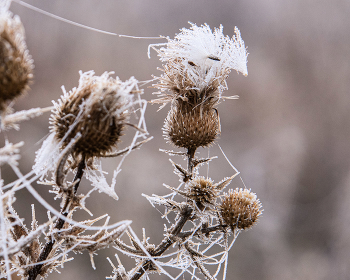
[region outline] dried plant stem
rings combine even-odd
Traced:
[[[48,257],[55,243],[55,242],[54,238],[45,244],[45,245],[39,257],[36,262],[40,264],[35,265],[28,273],[28,280],[35,280],[38,275],[40,274],[43,264],[41,262],[45,261]],[[85,157],[83,157],[78,166],[77,172],[74,178],[74,195],[75,195],[78,189],[79,185],[84,173],[85,165]],[[65,221],[64,219],[59,218],[57,222],[56,221],[55,229],[59,230],[63,228]],[[66,206],[70,203],[66,203],[61,212],[63,216],[67,217],[69,210]]]
[[[171,230],[159,245],[151,252],[149,252],[152,257],[158,257],[162,255],[165,251],[177,241],[179,240],[179,236],[183,228],[187,221],[191,218],[193,210],[187,205],[185,205],[182,210],[180,214],[180,218],[178,219],[176,223]],[[130,276],[130,280],[137,280],[141,278],[147,270],[154,268],[152,260],[145,260],[143,264],[134,274],[135,275]],[[193,161],[195,152],[195,149],[188,149],[187,155],[188,159],[188,168],[187,172],[192,176],[192,173],[194,165]]]
[[[188,164],[188,171],[191,177],[192,177],[193,167],[194,169],[194,164],[193,162],[196,149],[192,148],[190,148],[187,150]]]
[[[222,225],[220,224],[210,227],[204,227],[197,230],[195,232],[191,231],[183,232],[178,234],[178,237],[181,238],[186,238],[193,235],[200,234],[208,234],[212,232],[222,231],[229,226],[225,225]]]
[[[70,148],[69,150],[65,152],[61,158],[57,168],[56,175],[56,185],[60,187],[62,187],[64,183],[65,176],[64,167],[67,160],[70,154],[71,150]]]
[[[52,241],[47,242],[44,247],[39,257],[36,262],[42,262],[46,260],[50,253],[52,249],[55,242],[55,240],[50,240]],[[35,280],[38,275],[40,274],[43,263],[42,263],[35,265],[28,273],[28,280]],[[59,219],[56,224],[55,228],[60,229],[62,228],[64,224],[64,220],[63,219]],[[68,213],[64,213],[61,215],[67,216]]]
[[[130,151],[138,148],[145,143],[153,139],[153,137],[150,137],[146,139],[138,142],[136,143],[131,147],[130,146],[122,150],[117,151],[109,154],[105,155],[105,157],[115,157],[120,156],[124,154],[125,154]]]
[[[11,232],[13,237],[16,241],[22,237],[27,235],[27,233],[25,229],[22,225],[16,224],[14,224]],[[9,215],[7,219],[12,223],[17,223],[18,221],[18,220],[14,218]],[[9,214],[11,214],[10,211]]]
[[[191,217],[192,215],[193,209],[192,209],[186,205],[182,211],[180,219],[179,219],[174,227],[169,234],[156,248],[153,252],[154,253],[150,253],[152,257],[158,257],[162,255],[166,250],[178,240],[178,238],[177,238],[181,232],[182,229],[186,223]],[[130,280],[137,280],[141,278],[147,270],[149,270],[154,267],[152,260],[146,260],[140,269],[131,276]]]
[[[83,177],[85,166],[85,157],[83,157],[78,166],[77,172],[74,179],[74,182],[76,182],[74,186],[74,193],[75,195],[77,191],[82,177]]]
[[[186,205],[181,214],[181,217],[176,224],[173,230],[171,231],[170,236],[178,236],[180,233],[185,224],[189,219],[191,216],[193,210]],[[154,254],[155,256],[159,256],[163,254],[175,241],[174,239],[169,239],[168,237],[162,241],[157,247]]]

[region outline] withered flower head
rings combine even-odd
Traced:
[[[262,212],[262,206],[259,199],[258,200],[256,194],[247,189],[238,189],[228,191],[228,194],[225,194],[222,201],[220,213],[223,220],[225,224],[231,227],[232,231],[236,228],[239,229],[248,229],[252,227],[257,221]]]
[[[65,148],[80,132],[81,135],[75,143],[73,150],[73,155],[83,155],[87,158],[96,157],[101,157],[105,155],[115,148],[124,128],[129,116],[134,97],[133,91],[137,83],[136,79],[132,78],[125,82],[121,82],[118,77],[115,79],[109,77],[110,73],[106,72],[100,76],[95,76],[93,71],[84,73],[80,73],[79,88],[73,88],[69,93],[65,92],[61,99],[58,103],[54,103],[55,108],[50,120],[51,126],[51,130],[55,135],[56,141],[62,143],[61,148]]]
[[[24,28],[18,16],[14,16],[9,11],[3,10],[0,13],[0,110],[2,110],[6,107],[6,103],[25,93],[28,88],[33,76],[32,74],[34,66],[33,61],[27,49],[25,41],[25,35]]]
[[[237,26],[235,29],[235,35],[231,38],[223,34],[223,27],[215,28],[213,32],[207,24],[200,26],[191,23],[191,29],[182,28],[180,33],[176,35],[174,39],[166,38],[169,41],[159,48],[155,48],[163,44],[150,46],[157,51],[161,61],[166,63],[163,66],[163,75],[157,79],[160,81],[154,86],[160,90],[159,95],[159,99],[153,100],[154,103],[163,103],[163,105],[178,98],[194,98],[192,96],[203,101],[215,99],[220,99],[222,91],[227,88],[226,83],[226,78],[232,69],[247,75],[247,55],[245,46]]]

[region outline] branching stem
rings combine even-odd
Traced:
[[[176,223],[173,228],[158,246],[152,251],[154,252],[149,252],[152,257],[158,257],[162,255],[165,251],[177,241],[178,241],[181,235],[181,231],[186,223],[192,216],[193,209],[187,205],[182,209],[179,220]],[[147,270],[153,269],[154,267],[152,260],[145,260],[143,264],[134,274],[130,279],[133,280],[137,280],[141,278]],[[188,164],[187,169],[188,174],[190,174],[190,179],[192,176],[194,165],[194,157],[196,149],[194,148],[189,148],[187,151]]]
[[[28,271],[28,280],[35,280],[37,276],[41,273],[41,270],[43,266],[42,262],[46,260],[51,252],[55,242],[54,238],[45,244],[45,245],[41,252],[41,253],[36,262],[37,262],[41,264],[39,264],[35,265],[32,269]],[[73,181],[75,183],[73,187],[74,189],[74,195],[75,195],[78,189],[79,185],[84,173],[85,165],[85,157],[83,156],[81,161],[78,166],[78,169]],[[59,230],[63,228],[65,222],[66,221],[60,218],[56,221],[55,229]],[[68,213],[69,213],[69,209],[65,209],[68,207],[66,207],[67,203],[66,203],[65,207],[62,208],[61,214],[66,217],[67,217]]]
[[[182,229],[186,223],[191,217],[192,215],[193,209],[192,209],[186,205],[183,210],[180,218],[177,222],[173,229],[170,231],[169,236],[168,236],[159,244],[151,255],[153,257],[161,256],[170,246],[176,242],[177,238],[176,238],[180,233]],[[136,272],[134,274],[130,279],[133,280],[137,280],[141,278],[147,270],[148,270],[155,266],[153,265],[152,260],[146,260],[140,269]]]
[[[228,227],[227,225],[223,225],[219,224],[220,225],[211,226],[213,227],[201,228],[199,229],[194,232],[192,231],[183,232],[178,234],[178,237],[181,238],[186,238],[192,235],[195,235],[200,233],[203,234],[208,234],[212,232],[222,231],[223,230]]]

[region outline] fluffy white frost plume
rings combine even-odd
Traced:
[[[158,55],[160,56],[160,60],[166,62],[170,60],[180,58],[191,64],[194,64],[203,67],[207,70],[211,67],[214,67],[220,69],[233,69],[240,72],[244,75],[248,75],[247,64],[247,54],[244,42],[241,37],[239,29],[235,26],[235,35],[231,38],[223,34],[223,26],[216,28],[212,31],[209,25],[205,24],[199,27],[191,22],[191,29],[182,28],[180,33],[176,35],[174,39],[167,38],[168,42],[165,47],[161,47],[158,51]]]

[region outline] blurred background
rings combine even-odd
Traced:
[[[248,50],[248,78],[233,71],[228,79],[229,90],[224,95],[240,95],[239,100],[227,100],[219,105],[222,129],[222,134],[218,142],[231,162],[240,172],[246,186],[256,192],[264,207],[264,212],[257,226],[241,234],[230,252],[228,279],[294,279],[349,279],[350,271],[350,77],[350,0],[297,0],[291,1],[267,0],[224,0],[220,1],[202,0],[157,1],[153,0],[50,0],[25,0],[30,4],[67,19],[96,28],[116,33],[137,36],[174,36],[183,27],[189,27],[188,21],[198,24],[207,23],[213,28],[222,24],[226,35],[233,35],[235,25],[239,28]],[[98,76],[105,71],[114,71],[123,81],[133,75],[142,82],[162,73],[156,68],[162,66],[153,50],[148,60],[147,49],[149,44],[165,42],[161,40],[133,39],[107,35],[76,27],[31,10],[13,2],[9,10],[19,15],[25,27],[28,47],[35,64],[35,80],[28,94],[16,102],[15,110],[49,106],[60,97],[62,84],[68,90],[78,85],[79,71],[94,70]],[[87,207],[97,216],[109,212],[113,223],[125,219],[133,220],[132,228],[141,238],[143,226],[151,241],[157,244],[162,240],[164,219],[141,194],[167,194],[162,184],[177,186],[178,180],[166,155],[158,149],[174,149],[164,142],[161,129],[169,106],[157,113],[158,105],[149,105],[146,114],[148,129],[154,139],[127,157],[118,178],[116,189],[120,199],[116,202],[104,194],[94,194],[87,202]],[[110,248],[95,255],[96,271],[91,268],[88,254],[74,256],[77,260],[66,263],[60,274],[54,272],[48,279],[103,279],[113,273],[107,255],[116,264],[115,249]],[[48,113],[40,117],[22,124],[20,132],[10,131],[5,135],[12,143],[25,140],[20,167],[24,173],[29,172],[42,140],[48,133]],[[235,173],[216,145],[209,150],[211,156],[215,155],[219,157],[210,164],[208,174],[215,182]],[[25,190],[18,194],[15,207],[29,226],[31,218],[29,202],[36,204],[38,221],[43,222],[47,219],[46,212]],[[104,168],[112,175],[118,159],[103,161]],[[47,187],[38,185],[37,189],[47,201],[53,202],[53,195],[47,192]],[[6,182],[14,179],[9,168],[1,171]],[[145,91],[144,99],[153,99],[150,84],[143,87]],[[242,181],[237,176],[229,188],[243,187]],[[128,129],[124,144],[133,136],[133,130]],[[89,215],[76,213],[75,219],[88,219]],[[86,193],[90,187],[86,183],[79,191]],[[125,261],[125,267],[131,268],[134,261]],[[182,159],[174,158],[177,162],[185,164]],[[202,150],[203,155],[207,156],[208,150]],[[58,201],[53,204],[59,209]]]

